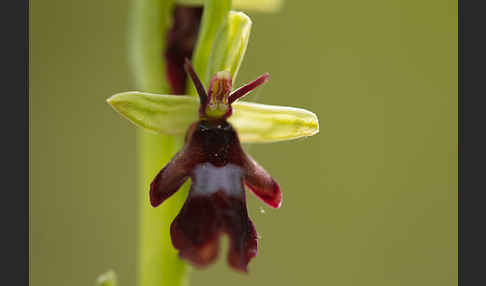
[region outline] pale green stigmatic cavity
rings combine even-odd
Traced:
[[[319,127],[317,115],[304,109],[289,107],[269,105],[239,101],[233,104],[233,114],[228,120],[237,131],[242,142],[250,143],[277,142],[311,136],[319,133]],[[114,109],[136,125],[154,133],[169,134],[184,134],[191,123],[198,120],[199,99],[192,96],[184,96],[164,95],[134,91],[115,94],[107,101]]]

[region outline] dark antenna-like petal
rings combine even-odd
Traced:
[[[249,93],[250,92],[257,87],[263,84],[268,81],[269,77],[269,73],[265,73],[253,81],[242,86],[230,94],[229,101],[230,104]]]
[[[186,71],[190,76],[194,84],[200,98],[200,102],[201,106],[203,106],[207,103],[207,99],[208,97],[205,89],[201,81],[197,75],[189,59],[186,58],[184,67]]]

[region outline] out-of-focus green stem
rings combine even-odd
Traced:
[[[165,202],[163,206],[154,209],[149,202],[149,187],[153,178],[181,147],[183,142],[182,136],[175,136],[153,135],[139,129],[138,134],[138,149],[140,185],[139,202],[140,218],[138,244],[137,278],[139,286],[179,286],[187,284],[187,265],[179,258],[170,241],[170,224],[179,211],[187,194],[187,184],[176,194]],[[173,1],[165,0],[134,0],[134,14],[132,20],[130,43],[132,48],[131,58],[138,89],[153,92],[167,94],[169,90],[166,82],[165,65],[163,55],[166,43],[166,34],[170,24]]]
[[[144,89],[144,91],[152,92],[165,93],[168,91],[168,86],[165,80],[166,74],[163,54],[166,44],[166,33],[170,26],[172,16],[171,14],[174,4],[174,0],[133,0],[133,5],[130,30],[129,44],[131,49],[130,58],[134,75],[138,88]]]
[[[139,286],[174,286],[187,285],[187,267],[186,263],[179,259],[176,251],[173,247],[169,236],[171,223],[180,210],[187,195],[187,183],[175,194],[160,207],[154,208],[150,205],[148,196],[150,184],[154,177],[182,146],[183,142],[183,137],[179,136],[162,136],[140,131],[138,135],[138,149],[141,179],[141,183],[140,187],[141,191],[139,199],[141,212],[140,223],[139,248],[139,263],[138,276]]]

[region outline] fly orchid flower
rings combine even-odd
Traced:
[[[259,198],[273,208],[279,208],[282,200],[280,188],[273,178],[242,149],[240,142],[275,142],[311,136],[319,132],[318,116],[307,110],[298,108],[243,102],[238,100],[268,80],[268,74],[264,74],[252,82],[232,91],[232,78],[227,71],[217,72],[210,81],[207,92],[190,63],[186,60],[185,69],[193,82],[199,96],[199,100],[192,96],[182,95],[167,95],[133,91],[115,94],[107,100],[112,107],[132,122],[147,131],[155,133],[181,135],[185,134],[185,142],[182,148],[162,170],[157,174],[150,187],[150,201],[152,206],[158,206],[176,192],[188,178],[191,178],[191,187],[183,207],[171,225],[170,233],[173,246],[179,250],[179,256],[203,268],[216,260],[219,249],[219,239],[222,234],[228,234],[230,239],[228,262],[235,269],[246,272],[249,261],[256,255],[258,242],[256,231],[248,215],[244,188],[244,184]]]
[[[196,87],[200,99],[199,120],[191,125],[186,134],[184,146],[158,174],[150,185],[150,200],[153,207],[158,206],[178,190],[189,177],[192,181],[188,196],[182,209],[171,225],[171,237],[174,247],[179,250],[180,257],[189,261],[197,266],[205,266],[216,260],[219,249],[219,237],[224,233],[230,237],[230,247],[228,255],[228,262],[231,267],[246,273],[249,261],[256,256],[258,242],[257,233],[247,211],[244,184],[259,198],[273,208],[280,208],[282,195],[278,185],[272,177],[254,160],[241,147],[237,132],[226,119],[232,114],[232,103],[268,80],[268,73],[232,92],[232,80],[228,71],[219,72],[212,78],[207,92],[187,59],[185,67]]]

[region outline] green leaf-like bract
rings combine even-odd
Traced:
[[[263,142],[274,142],[288,140],[315,135],[319,130],[318,120],[316,115],[308,110],[297,108],[252,103],[239,101],[233,104],[233,114],[228,120],[236,129],[242,142],[252,143]],[[163,95],[140,92],[122,92],[114,95],[107,100],[112,107],[136,125],[152,132],[166,134],[184,134],[191,123],[198,121],[198,114],[199,100],[192,96],[185,96]]]

